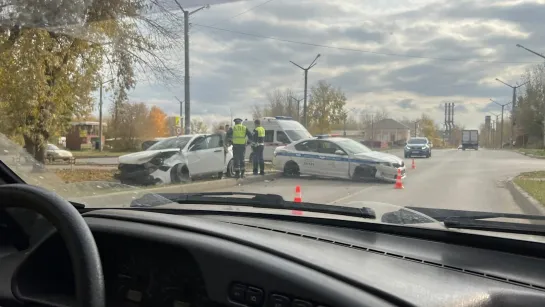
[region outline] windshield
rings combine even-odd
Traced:
[[[284,130],[284,131],[292,141],[299,141],[299,140],[308,138],[313,137],[305,130]]]
[[[25,181],[52,189],[67,199],[92,207],[129,208],[136,194],[196,192],[247,192],[279,195],[288,202],[294,200],[295,187],[300,187],[303,200],[328,206],[372,207],[379,213],[409,206],[427,208],[512,213],[545,212],[545,43],[545,7],[544,0],[392,1],[262,0],[195,0],[38,1],[4,1],[0,8],[0,160]],[[379,217],[364,222],[385,223],[390,220]],[[421,227],[438,227],[436,220]],[[529,210],[526,195],[533,201]]]
[[[173,149],[177,149],[184,148],[191,139],[193,137],[177,137],[175,138],[171,138],[163,140],[160,141],[154,144],[147,149],[148,151],[153,150]]]
[[[408,144],[427,144],[427,140],[425,139],[410,139],[408,142]]]
[[[339,141],[335,143],[340,146],[342,149],[351,154],[355,154],[362,153],[371,152],[371,149],[370,149],[364,145],[353,140],[342,140],[344,141]]]

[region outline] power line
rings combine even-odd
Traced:
[[[268,0],[256,5],[251,7],[237,14],[221,20],[207,26],[209,26],[210,27],[215,26],[226,21],[231,20],[249,12],[270,2],[274,1],[275,0]],[[193,31],[192,34],[199,32],[200,31]]]
[[[268,0],[264,2],[263,2],[248,9],[244,11],[230,17],[226,19],[224,19],[211,25],[212,26],[216,25],[221,22],[233,19],[249,12],[270,2],[275,1],[273,0]]]
[[[426,59],[440,61],[465,62],[473,61],[479,63],[488,63],[511,64],[540,64],[540,62],[521,62],[499,61],[482,60],[464,59],[446,58],[432,57],[412,55],[392,53],[379,52],[367,50],[351,48],[337,47],[332,46],[286,39],[252,33],[236,31],[207,25],[197,24],[191,24],[199,27],[206,28],[226,32],[248,36],[253,37],[261,38],[283,42],[302,45],[347,51],[380,55],[400,57],[409,58]]]

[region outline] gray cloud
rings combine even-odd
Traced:
[[[264,2],[246,1],[218,5],[192,16],[191,45],[191,94],[193,114],[214,114],[227,117],[230,108],[244,116],[250,116],[252,105],[265,103],[265,93],[276,88],[290,88],[302,93],[303,83],[302,71],[288,62],[291,61],[307,66],[318,52],[323,55],[309,74],[309,86],[322,79],[342,88],[346,93],[350,103],[356,105],[365,102],[366,106],[383,106],[389,110],[403,110],[404,116],[415,117],[426,111],[440,123],[444,116],[444,101],[456,101],[456,115],[469,126],[478,126],[486,112],[500,110],[499,106],[488,103],[489,98],[494,97],[501,101],[509,101],[511,90],[493,80],[498,77],[509,83],[517,82],[526,65],[506,62],[538,63],[541,59],[514,46],[519,43],[537,51],[545,52],[545,6],[534,3],[521,3],[499,6],[499,1],[429,1],[414,10],[408,1],[397,0],[389,7],[353,0],[337,2],[307,0],[298,2],[282,1],[271,1],[237,17],[230,18]],[[171,101],[167,108],[177,113],[177,103],[173,96],[183,97],[183,79],[179,87],[168,90],[161,86],[139,85],[130,97],[136,101]],[[210,25],[236,32],[243,32],[289,40],[285,42],[206,28],[198,25]],[[183,51],[173,56],[178,59],[172,65],[183,65]],[[331,46],[336,48],[326,48],[310,44]]]

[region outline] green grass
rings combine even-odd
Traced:
[[[78,157],[116,157],[131,153],[132,152],[120,152],[102,151],[102,152],[94,150],[88,150],[90,151],[83,150],[85,151],[72,151],[73,156],[77,158]]]
[[[545,205],[545,181],[529,180],[522,179],[517,177],[513,181],[525,191],[542,204]]]
[[[526,172],[522,173],[518,176],[516,177],[519,178],[523,179],[526,178],[545,178],[545,171],[535,171],[531,172]]]
[[[545,149],[528,149],[520,148],[522,149],[517,149],[517,151],[522,153],[535,155],[538,156],[545,156]]]

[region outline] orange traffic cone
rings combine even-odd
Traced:
[[[302,202],[302,197],[301,190],[300,186],[296,186],[295,193],[294,202],[298,203]]]
[[[399,168],[397,174],[396,178],[396,182],[394,186],[394,189],[404,189],[404,187],[402,183],[401,175],[401,171]]]
[[[411,168],[414,169],[416,169],[415,161],[413,157],[412,161],[412,165]]]

